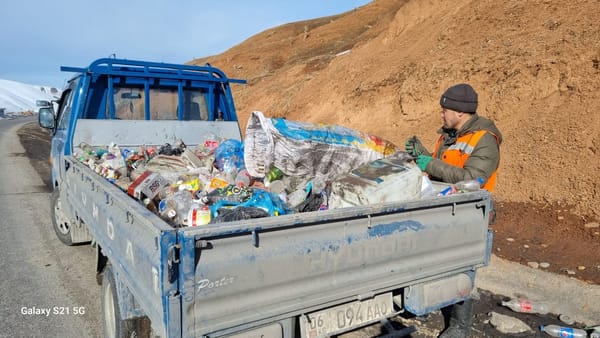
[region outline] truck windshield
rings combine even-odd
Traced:
[[[146,119],[145,112],[147,103],[143,86],[136,87],[134,86],[115,86],[113,90],[113,98],[115,106],[115,118],[127,120],[142,120]],[[150,88],[149,92],[149,119],[154,120],[178,120],[179,96],[177,87],[164,87],[160,88]],[[208,120],[208,110],[205,91],[199,88],[189,88],[183,90],[183,97],[182,108],[183,120]]]

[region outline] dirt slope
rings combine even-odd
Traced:
[[[480,95],[479,113],[494,120],[504,135],[500,177],[495,197],[498,202],[499,213],[494,246],[498,255],[522,262],[551,262],[551,270],[563,273],[570,269],[579,278],[600,284],[600,229],[596,227],[600,221],[600,114],[596,111],[600,104],[600,1],[560,1],[538,0],[479,1],[375,0],[367,5],[339,15],[283,25],[262,32],[219,55],[190,61],[196,65],[208,62],[222,69],[231,77],[248,79],[248,85],[233,87],[238,111],[243,127],[252,110],[261,110],[265,115],[305,121],[339,124],[383,137],[401,146],[409,135],[417,134],[431,149],[437,137],[436,131],[441,125],[438,98],[448,86],[461,82],[471,83]]]

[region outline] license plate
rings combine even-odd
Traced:
[[[303,330],[303,337],[310,338],[324,337],[356,328],[374,322],[378,321],[389,316],[393,313],[392,297],[392,293],[386,293],[367,300],[354,302],[341,305],[320,311],[311,313],[306,316],[301,316],[301,326]]]

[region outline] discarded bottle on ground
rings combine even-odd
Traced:
[[[545,325],[547,326],[541,325],[540,330],[552,336],[556,337],[575,338],[587,338],[587,332],[584,330],[575,328],[567,327],[563,327],[556,325]]]
[[[525,299],[512,299],[508,301],[504,301],[500,304],[507,307],[516,312],[527,313],[548,314],[548,309],[546,304]]]

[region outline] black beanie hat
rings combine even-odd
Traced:
[[[453,86],[447,89],[441,97],[440,101],[440,105],[445,108],[460,112],[475,113],[477,109],[478,99],[477,94],[473,88],[468,84],[461,83]]]

